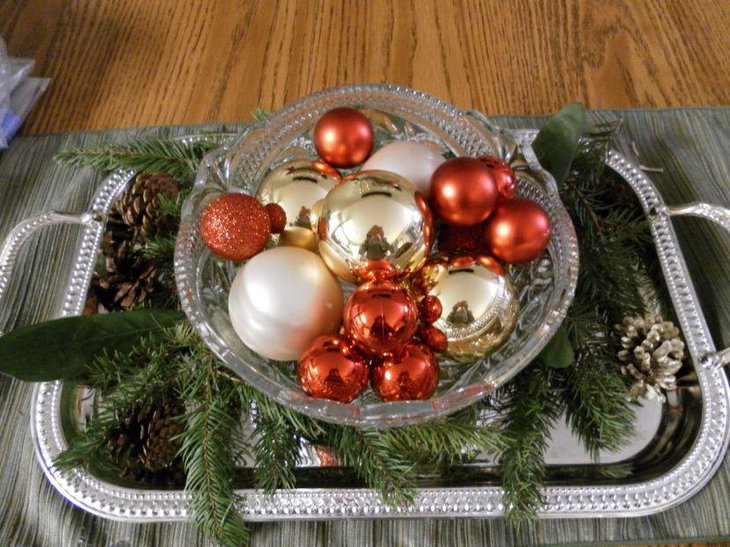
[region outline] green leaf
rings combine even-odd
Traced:
[[[143,309],[134,311],[57,319],[21,328],[0,337],[0,371],[25,381],[44,381],[77,379],[83,377],[92,361],[105,352],[128,353],[143,336],[159,336],[164,330],[173,326],[184,318],[184,314],[176,310]]]
[[[566,106],[548,119],[541,129],[533,144],[533,148],[541,165],[552,174],[558,184],[564,180],[570,171],[571,164],[576,154],[580,138],[583,133],[586,122],[586,110],[583,104],[573,103]]]
[[[558,330],[555,335],[545,347],[539,355],[537,359],[547,366],[553,368],[563,368],[567,367],[573,363],[575,359],[574,351],[568,336],[567,329],[562,325]]]

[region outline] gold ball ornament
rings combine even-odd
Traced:
[[[312,251],[317,251],[317,242],[312,221],[312,210],[316,202],[324,198],[331,189],[341,182],[341,176],[337,170],[322,161],[307,159],[298,159],[286,163],[269,172],[262,182],[257,193],[258,200],[266,204],[274,203],[282,207],[286,215],[286,224],[279,238],[279,245],[300,247]]]
[[[461,362],[475,361],[492,353],[506,341],[515,326],[519,308],[516,289],[500,264],[486,255],[444,254],[433,256],[420,272],[422,286],[427,290],[427,295],[437,297],[442,305],[441,314],[432,325],[445,333],[448,343],[447,356]]]
[[[375,279],[388,279],[413,272],[423,265],[429,253],[433,238],[432,218],[425,200],[408,181],[393,173],[373,170],[361,172],[347,179],[329,193],[322,204],[317,227],[320,254],[327,265],[336,275],[347,281],[359,283]]]

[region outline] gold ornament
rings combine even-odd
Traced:
[[[263,204],[276,203],[284,209],[287,219],[286,227],[279,237],[279,244],[283,246],[297,246],[313,251],[317,251],[317,243],[312,224],[311,214],[314,204],[325,197],[329,191],[341,181],[341,175],[333,168],[320,160],[298,159],[286,163],[273,170],[265,177],[258,190],[257,197]]]
[[[442,305],[442,314],[432,325],[446,333],[448,343],[447,355],[461,362],[475,361],[495,351],[506,341],[514,328],[519,310],[519,304],[515,287],[498,262],[486,255],[476,256],[460,254],[440,254],[430,259],[420,274],[419,286],[429,295],[437,297]]]
[[[411,184],[399,176],[389,172],[372,170],[361,172],[345,181],[330,192],[324,200],[318,222],[317,232],[320,253],[328,266],[336,275],[345,280],[359,283],[372,278],[387,278],[412,272],[421,267],[429,253],[432,241],[432,217],[423,196],[415,191]]]

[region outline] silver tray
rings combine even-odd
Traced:
[[[548,477],[541,517],[586,517],[637,516],[659,512],[689,499],[708,482],[721,463],[730,437],[729,401],[730,391],[722,365],[730,360],[729,350],[716,352],[669,217],[676,215],[692,215],[712,220],[730,231],[730,210],[702,203],[667,207],[649,178],[632,161],[612,151],[607,162],[635,191],[648,218],[666,282],[685,337],[697,381],[670,394],[665,405],[647,404],[639,410],[638,432],[632,443],[618,455],[601,454],[598,462],[592,462],[564,427],[556,430],[547,454]],[[482,458],[456,469],[449,476],[427,475],[420,476],[414,504],[393,509],[383,504],[377,493],[359,485],[351,471],[322,460],[315,449],[310,446],[297,473],[302,487],[268,495],[246,486],[245,478],[239,491],[243,500],[239,510],[249,520],[423,517],[496,517],[504,514],[503,495],[492,460]],[[52,485],[72,503],[92,513],[111,519],[145,522],[187,520],[189,496],[182,490],[149,490],[117,477],[104,477],[82,470],[62,472],[52,466],[53,459],[67,447],[67,434],[82,425],[90,412],[88,393],[72,383],[39,383],[33,394],[31,424],[38,460]],[[42,228],[62,224],[78,224],[82,227],[64,299],[61,316],[80,314],[96,260],[108,210],[135,174],[121,169],[106,179],[96,193],[88,210],[80,215],[49,212],[23,222],[13,229],[0,249],[0,303],[8,285],[17,253],[29,236]],[[529,142],[537,135],[532,129],[511,131],[517,142]],[[250,462],[241,462],[240,476],[250,475]],[[196,140],[206,137],[192,136],[182,140]]]

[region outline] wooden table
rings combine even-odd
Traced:
[[[570,101],[582,101],[590,108],[623,108],[729,104],[730,98],[730,2],[726,0],[340,0],[283,1],[267,0],[0,0],[0,30],[12,55],[34,57],[37,61],[36,74],[53,78],[52,85],[23,128],[26,134],[129,126],[241,121],[257,108],[274,109],[324,87],[359,82],[385,82],[417,88],[460,106],[492,113],[549,113]]]

